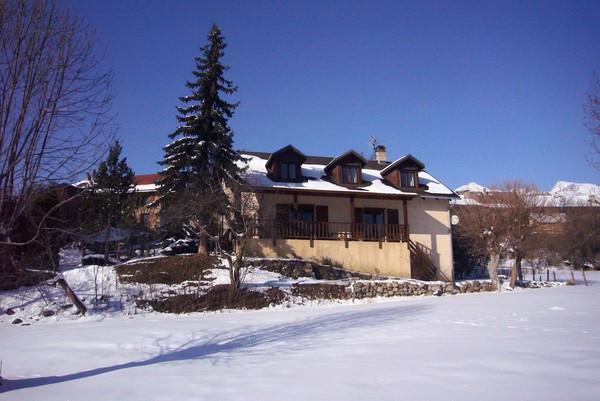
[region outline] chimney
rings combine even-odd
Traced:
[[[387,161],[386,149],[385,146],[379,145],[375,147],[375,160],[380,164],[385,164]]]

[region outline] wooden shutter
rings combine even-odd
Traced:
[[[386,223],[390,225],[395,225],[399,224],[399,213],[397,209],[387,209],[387,219]]]
[[[363,208],[355,208],[354,211],[354,220],[355,220],[352,225],[353,227],[352,232],[353,230],[353,237],[356,238],[360,238],[358,239],[364,238],[364,234],[363,215]]]
[[[316,205],[316,221],[319,222],[328,222],[328,206],[322,205]]]
[[[277,204],[276,207],[276,221],[280,222],[284,222],[289,221],[291,208],[289,204]]]

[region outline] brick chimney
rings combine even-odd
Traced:
[[[375,160],[380,164],[385,164],[387,161],[386,149],[385,146],[381,145],[377,145],[375,149]]]

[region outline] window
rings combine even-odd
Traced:
[[[291,222],[292,221],[313,222],[314,213],[314,205],[298,205],[298,210],[292,210],[290,218]]]
[[[360,167],[356,166],[347,165],[342,167],[342,181],[343,183],[354,184],[358,184],[359,182],[359,168]]]
[[[148,227],[150,224],[150,214],[148,213],[142,213],[140,217],[140,222],[144,227]]]
[[[284,180],[295,180],[296,178],[297,167],[296,163],[282,162],[280,166],[280,178]]]
[[[416,173],[413,171],[402,171],[401,174],[401,186],[404,187],[416,187]]]

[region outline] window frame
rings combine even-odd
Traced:
[[[417,188],[418,186],[418,178],[417,171],[411,170],[400,170],[400,186],[404,188]]]
[[[341,181],[343,184],[347,184],[354,185],[362,183],[362,170],[360,165],[356,164],[343,164],[341,167]],[[352,176],[350,172],[355,171],[354,180],[351,180]]]
[[[283,181],[296,181],[298,178],[298,163],[293,161],[281,161],[279,164],[279,179]]]

